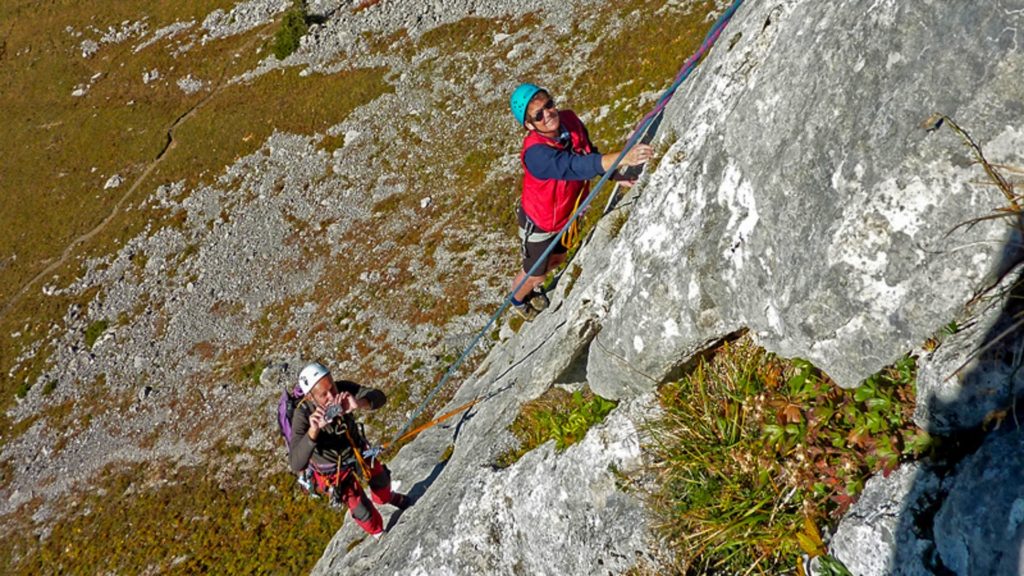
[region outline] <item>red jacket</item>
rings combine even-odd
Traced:
[[[556,140],[542,135],[533,130],[524,139],[520,157],[524,172],[522,199],[522,207],[525,213],[539,229],[549,232],[560,230],[568,220],[572,213],[578,196],[582,194],[584,198],[589,192],[589,178],[584,180],[561,180],[553,178],[544,179],[534,176],[526,166],[525,157],[527,149],[536,145],[545,145],[562,151],[563,145]],[[596,151],[592,145],[582,121],[570,110],[559,110],[560,125],[567,130],[571,138],[571,153],[579,155],[587,155]]]

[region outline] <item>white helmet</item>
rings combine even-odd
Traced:
[[[329,376],[330,372],[324,365],[318,362],[307,364],[301,371],[299,377],[299,386],[303,394],[308,394],[319,381],[325,376]]]

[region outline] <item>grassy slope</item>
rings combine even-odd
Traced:
[[[196,39],[196,28],[132,54],[133,40],[102,48],[89,60],[80,57],[80,41],[100,34],[73,37],[64,29],[101,29],[148,17],[150,32],[174,21],[201,19],[215,8],[231,8],[233,0],[162,3],[144,7],[109,1],[101,8],[66,2],[55,6],[26,2],[0,7],[0,21],[13,24],[2,32],[5,50],[0,69],[5,122],[0,128],[2,142],[19,142],[0,155],[0,297],[4,306],[18,298],[0,320],[1,405],[13,401],[15,391],[33,382],[47,355],[46,348],[10,378],[5,377],[18,353],[60,319],[71,303],[86,304],[95,294],[95,289],[73,298],[42,296],[40,289],[50,276],[18,295],[30,279],[59,257],[72,241],[114,216],[87,242],[75,248],[68,263],[53,271],[59,286],[78,275],[81,256],[103,256],[150,225],[174,225],[157,212],[115,211],[115,206],[166,146],[168,130],[186,113],[193,111],[175,130],[174,143],[134,193],[125,199],[130,206],[162,184],[184,179],[193,185],[238,157],[253,152],[273,130],[312,134],[342,120],[352,108],[386,91],[382,69],[348,71],[329,76],[300,78],[296,70],[267,75],[249,84],[218,90],[222,80],[253,67],[275,25],[193,47],[184,58],[170,54],[177,43]],[[247,486],[245,482],[212,480],[214,470],[198,469],[168,485],[137,486],[141,495],[124,496],[124,487],[138,477],[138,470],[111,470],[100,484],[108,496],[86,505],[90,514],[76,516],[72,507],[65,511],[75,520],[57,526],[57,537],[38,543],[24,517],[10,520],[23,528],[0,557],[0,564],[31,571],[35,566],[138,572],[162,552],[188,555],[193,549],[220,551],[212,556],[195,555],[175,569],[185,570],[251,566],[253,561],[295,572],[309,569],[340,519],[337,513],[292,497],[290,480],[274,476],[282,491],[267,493],[267,485]],[[266,530],[282,531],[281,540],[261,538],[232,549],[249,559],[223,554],[235,539],[244,507],[264,510]],[[160,519],[169,502],[181,507],[177,516],[206,518],[192,539],[177,537],[180,523],[150,522],[144,532],[145,518]],[[172,81],[187,74],[207,81],[212,90],[186,95]],[[35,417],[12,425],[2,421],[5,439],[26,431]],[[288,525],[302,517],[302,545],[290,541]],[[171,82],[143,85],[142,73],[154,69]],[[106,177],[117,172],[126,180],[120,188],[102,191]],[[98,73],[102,74],[82,98],[70,93]],[[220,502],[229,486],[244,496],[233,503]],[[95,534],[134,545],[109,548]],[[1,478],[6,483],[12,472],[5,462]]]
[[[109,1],[101,7],[68,2],[40,6],[32,1],[3,5],[0,21],[11,22],[5,42],[6,54],[0,66],[0,97],[8,113],[0,130],[0,140],[19,143],[0,156],[0,247],[0,270],[0,305],[5,311],[0,319],[0,373],[7,374],[17,356],[30,343],[42,337],[74,301],[65,297],[44,297],[40,288],[47,283],[67,284],[79,271],[77,259],[84,255],[103,255],[140,231],[152,214],[119,214],[67,261],[31,287],[29,281],[60,258],[72,241],[100,225],[167,143],[167,133],[175,120],[203,101],[204,92],[186,95],[172,82],[142,83],[143,72],[157,68],[165,78],[178,78],[190,72],[194,77],[213,80],[250,68],[256,58],[255,50],[266,31],[259,30],[193,48],[188,57],[173,58],[166,47],[175,41],[158,43],[132,55],[133,40],[103,47],[90,59],[82,59],[79,47],[83,39],[99,37],[94,31],[75,38],[65,28],[81,31],[119,26],[122,21],[148,17],[150,31],[180,19],[200,19],[215,8],[229,8],[233,1],[197,1],[141,6]],[[0,403],[9,401],[14,388],[34,381],[46,353],[3,380]],[[148,179],[127,202],[146,197],[158,183]],[[119,173],[126,181],[120,188],[102,190],[107,177]],[[70,95],[77,85],[88,84],[95,74],[100,74],[84,97]]]
[[[97,36],[94,32],[78,38],[64,30],[67,26],[79,31],[120,25],[121,21],[148,17],[151,30],[175,20],[201,17],[215,7],[230,7],[232,1],[175,2],[173,10],[165,2],[146,10],[111,1],[101,8],[68,1],[39,6],[37,2],[5,3],[0,10],[0,21],[11,22],[5,41],[6,53],[0,72],[0,90],[7,113],[0,132],[5,142],[18,144],[7,148],[0,161],[4,176],[0,198],[0,244],[19,258],[7,264],[0,291],[4,303],[29,279],[66,247],[71,239],[94,227],[109,213],[120,194],[101,190],[107,176],[118,173],[129,179],[164,146],[165,132],[173,120],[199,101],[203,94],[185,95],[172,83],[147,86],[142,83],[142,72],[157,68],[167,75],[171,66],[192,71],[199,78],[219,77],[232,63],[221,58],[226,45],[213,42],[187,59],[175,59],[155,46],[130,56],[133,41],[104,47],[91,59],[82,58],[78,47],[83,39]],[[95,74],[101,74],[84,97],[72,97],[74,87],[88,83]],[[24,226],[25,222],[50,222],[48,226]],[[245,69],[252,60],[235,64],[238,69]]]
[[[114,216],[54,272],[59,286],[78,274],[78,257],[107,255],[120,244],[141,232],[145,224],[171,225],[159,211],[114,211],[115,205],[152,163],[153,168],[127,202],[141,200],[162,184],[182,180],[192,185],[217,173],[226,164],[257,149],[273,130],[301,133],[319,132],[344,118],[352,108],[386,91],[382,69],[348,71],[328,76],[299,77],[297,69],[266,75],[249,84],[219,89],[222,80],[250,68],[260,55],[273,26],[192,48],[188,58],[174,58],[168,49],[175,41],[154,44],[135,55],[130,54],[131,41],[103,49],[89,61],[77,55],[78,38],[46,51],[24,69],[19,61],[2,69],[11,90],[2,96],[11,103],[17,121],[3,127],[0,137],[24,143],[17,156],[0,158],[5,176],[0,201],[11,205],[0,211],[0,233],[18,259],[7,261],[0,287],[5,304],[17,296],[16,304],[0,321],[0,372],[7,373],[25,345],[43,336],[51,323],[57,323],[73,300],[41,295],[40,286],[52,280],[49,275],[21,296],[19,292],[34,275],[56,260],[73,239],[97,227],[109,214]],[[214,93],[186,95],[172,82],[148,86],[142,84],[142,72],[154,69],[174,79],[188,74],[211,82]],[[47,356],[44,352],[19,368],[0,390],[0,403],[9,401],[17,387],[32,383]],[[47,22],[56,38],[66,37],[64,26],[83,27],[68,9]],[[90,78],[95,70],[104,74],[82,99],[70,97],[73,86]],[[200,17],[213,7],[208,2],[182,5],[182,18]],[[106,175],[120,173],[127,181],[118,189],[102,191]],[[154,163],[167,141],[167,131],[185,114],[189,116],[175,127],[173,145]],[[128,17],[116,13],[102,21],[84,20],[99,29]],[[24,50],[13,32],[8,40],[8,51]],[[54,134],[39,130],[44,114]],[[58,82],[63,67],[77,68]],[[24,222],[47,222],[53,226],[23,226]],[[92,294],[77,300],[84,305]]]

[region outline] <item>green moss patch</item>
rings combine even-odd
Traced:
[[[92,348],[100,336],[106,331],[109,326],[109,321],[102,319],[93,322],[88,325],[84,334],[85,347]]]

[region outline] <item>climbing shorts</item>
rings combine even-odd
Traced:
[[[523,271],[528,274],[550,245],[554,242],[555,246],[549,255],[564,254],[567,250],[560,241],[560,235],[556,232],[545,232],[537,229],[525,214],[521,206],[517,210],[517,214],[519,229],[519,235],[521,243],[521,250],[523,257]],[[540,265],[533,275],[539,276],[546,274],[546,263]]]

